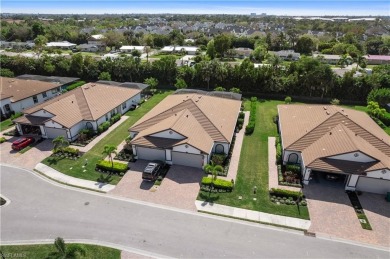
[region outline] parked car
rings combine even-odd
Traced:
[[[164,164],[163,162],[158,160],[153,160],[155,161],[150,162],[145,168],[142,175],[142,179],[148,181],[155,181],[158,177],[162,168],[163,168]]]
[[[35,142],[35,139],[31,137],[22,137],[24,138],[20,138],[13,142],[11,148],[12,146],[12,149],[17,151],[22,149],[26,147]]]

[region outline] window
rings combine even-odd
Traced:
[[[34,103],[38,103],[38,99],[36,95],[34,95],[33,98]]]
[[[46,98],[47,97],[47,93],[45,92],[42,93],[43,98]]]
[[[4,105],[4,108],[6,112],[10,112],[11,110],[10,106],[11,105],[8,104]]]
[[[125,101],[122,105],[122,109],[126,109],[127,107],[127,103]]]
[[[217,144],[215,148],[215,153],[220,154],[224,153],[224,146],[220,144]]]
[[[56,94],[57,93],[57,89],[53,89],[51,90],[52,94]]]
[[[108,114],[106,114],[105,117],[106,121],[108,121]]]
[[[298,162],[298,155],[294,153],[291,153],[288,158],[288,163],[292,163],[297,164]]]
[[[115,115],[116,111],[116,109],[113,109],[111,112],[111,117]]]

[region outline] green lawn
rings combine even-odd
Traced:
[[[250,136],[245,136],[243,143],[236,182],[233,192],[229,193],[215,193],[211,194],[211,200],[215,201],[216,203],[231,206],[280,215],[308,219],[309,216],[307,207],[300,206],[300,211],[297,206],[287,205],[277,205],[269,200],[268,187],[268,137],[277,135],[276,125],[273,121],[273,117],[278,113],[275,105],[285,103],[280,101],[266,101],[261,103],[259,102],[257,108],[257,114],[255,132]],[[203,200],[210,195],[206,192],[200,192],[198,198]],[[257,188],[257,193],[253,195],[253,189],[255,185]],[[242,200],[237,199],[242,195]],[[246,109],[249,106],[245,104]],[[257,199],[255,202],[253,198]]]
[[[344,106],[351,109],[359,110],[357,111],[362,111],[367,113],[367,111],[368,111],[366,106]],[[390,134],[390,127],[387,127],[382,129],[385,131],[389,136]]]
[[[14,125],[11,120],[10,118],[8,119],[7,119],[3,121],[0,122],[0,131],[2,131],[10,128],[14,126]]]
[[[137,121],[164,98],[172,92],[165,92],[163,93],[156,94],[146,102],[144,103],[136,110],[127,112],[125,115],[130,116],[129,118],[94,146],[91,150],[86,153],[78,160],[72,160],[50,157],[46,158],[41,162],[67,175],[88,180],[96,181],[99,179],[100,181],[105,180],[111,184],[116,184],[120,181],[121,177],[117,176],[112,176],[108,179],[101,179],[106,176],[95,171],[95,164],[105,156],[102,154],[105,144],[117,146],[129,135],[128,129]],[[87,158],[88,164],[83,168]]]
[[[57,251],[53,244],[46,244],[42,245],[28,245],[6,246],[0,246],[0,250],[5,258],[21,258],[38,259],[47,258],[50,253]],[[116,259],[120,258],[121,251],[116,249],[94,245],[80,244],[84,249],[86,253],[86,257],[79,257],[81,258],[96,259],[94,258]],[[75,244],[67,244],[66,247],[71,248]]]

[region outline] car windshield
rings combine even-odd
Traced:
[[[26,141],[28,139],[24,138],[22,138],[17,140],[12,144],[19,144]]]

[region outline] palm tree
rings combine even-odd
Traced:
[[[357,64],[356,69],[358,69],[359,65],[361,68],[365,68],[367,66],[366,59],[364,56],[360,55],[358,55],[354,60]]]
[[[149,46],[145,46],[144,51],[146,54],[147,63],[148,62],[149,62],[148,60],[149,56],[150,51],[151,53],[151,48]]]
[[[338,63],[340,66],[340,68],[344,68],[345,66],[349,64],[350,58],[345,54],[343,55],[341,55],[339,60]]]
[[[54,245],[57,251],[51,253],[47,258],[51,258],[70,259],[77,258],[78,254],[84,257],[86,254],[86,252],[84,248],[78,245],[73,245],[69,248],[67,248],[63,238],[59,237],[58,236],[55,240]]]
[[[53,139],[52,143],[54,144],[54,149],[62,149],[70,145],[69,141],[63,136],[59,136],[54,139]]]
[[[108,156],[110,161],[111,161],[112,167],[112,169],[114,165],[113,164],[113,159],[112,155],[117,153],[116,151],[117,147],[112,145],[105,145],[102,154],[104,154]]]
[[[211,191],[214,186],[214,182],[217,178],[218,172],[223,172],[224,169],[223,168],[221,165],[214,165],[214,164],[212,161],[211,163],[204,166],[204,171],[207,173],[211,173],[212,175],[211,188],[209,190],[209,196],[210,198]]]

